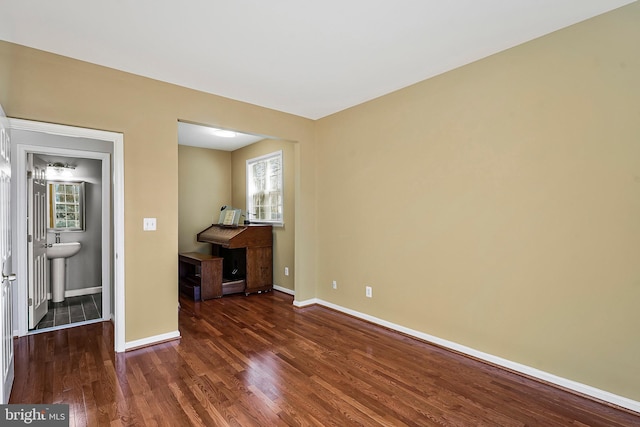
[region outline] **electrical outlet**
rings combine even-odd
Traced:
[[[155,231],[156,229],[156,218],[144,218],[143,221],[143,230],[146,231]]]
[[[332,283],[332,289],[337,289],[337,281],[333,280]]]
[[[366,297],[371,298],[372,298],[372,287],[370,286],[366,286],[365,289],[365,293]]]
[[[290,268],[286,267],[285,266],[284,271],[285,276],[289,276],[289,269]]]

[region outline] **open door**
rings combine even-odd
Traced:
[[[12,268],[11,247],[10,187],[11,183],[10,141],[3,111],[0,105],[0,256],[2,279],[0,290],[0,369],[2,384],[0,391],[0,404],[8,403],[14,377],[14,351],[13,342],[12,307],[13,301],[11,285],[16,276],[10,272]]]
[[[27,204],[28,224],[27,228],[28,238],[28,272],[29,329],[33,329],[46,314],[48,310],[47,290],[47,258],[46,254],[47,236],[47,208],[46,171],[47,163],[30,152],[27,156],[28,197]]]

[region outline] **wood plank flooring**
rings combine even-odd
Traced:
[[[113,327],[107,322],[15,339],[16,377],[10,403],[68,403],[72,426],[132,425],[165,426],[463,426],[640,426],[640,416],[588,400],[319,306],[295,309],[291,297],[278,291],[261,295],[233,296],[197,303],[181,298],[180,327],[182,339],[121,354],[113,354]]]

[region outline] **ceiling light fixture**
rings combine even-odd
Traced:
[[[237,133],[233,131],[226,130],[220,129],[215,129],[213,133],[215,136],[227,138],[232,138],[237,136]]]

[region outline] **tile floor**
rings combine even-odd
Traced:
[[[65,298],[64,302],[56,303],[49,301],[49,311],[38,324],[35,329],[41,329],[48,328],[96,319],[100,319],[102,316],[101,312],[102,308],[102,293]]]

